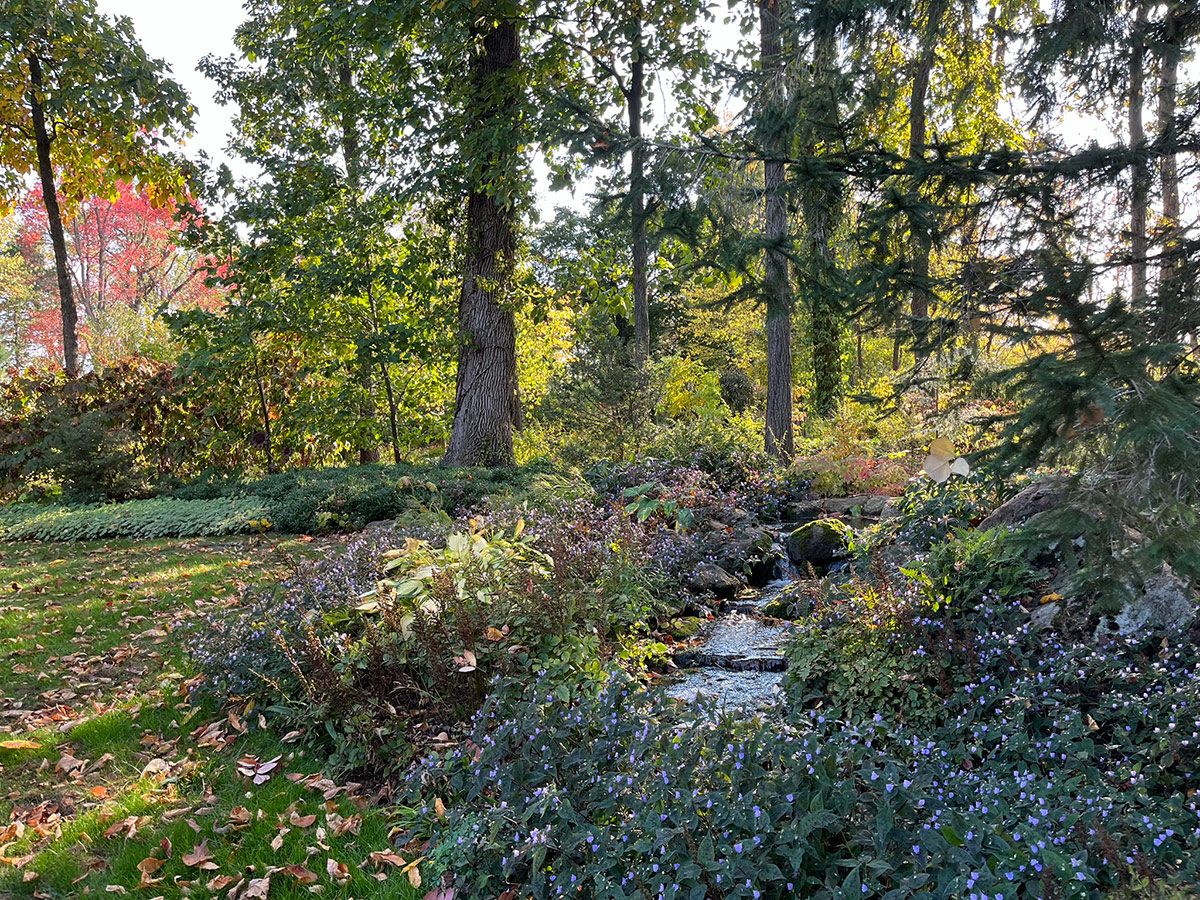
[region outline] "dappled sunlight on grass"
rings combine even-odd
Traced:
[[[194,670],[184,651],[193,620],[218,602],[229,602],[248,582],[275,579],[284,571],[288,553],[314,551],[309,544],[251,539],[131,542],[73,545],[10,545],[0,551],[0,665],[14,673],[0,684],[0,895],[75,896],[106,893],[177,897],[247,890],[254,880],[270,878],[270,898],[310,897],[309,886],[321,886],[323,897],[411,897],[410,876],[392,862],[370,862],[370,853],[389,849],[389,823],[354,786],[336,785],[321,776],[320,762],[272,733],[255,714],[244,719],[217,709],[211,700],[191,701]],[[280,758],[259,785],[238,771],[238,759],[269,761]]]

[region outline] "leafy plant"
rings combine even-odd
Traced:
[[[652,496],[660,491],[660,486],[654,482],[647,482],[641,485],[624,489],[623,495],[628,502],[624,507],[626,514],[635,515],[639,522],[644,522],[653,516],[660,515],[667,522],[674,522],[679,529],[691,528],[695,522],[694,514],[689,508],[679,506],[679,501]]]
[[[153,538],[215,536],[261,531],[263,521],[267,521],[264,502],[255,496],[234,499],[188,500],[165,498],[129,501],[124,503],[68,507],[16,504],[0,508],[0,536],[7,540],[82,541],[115,538],[149,539]]]

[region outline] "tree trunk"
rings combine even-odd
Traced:
[[[786,142],[784,83],[780,29],[779,0],[759,0],[762,69],[766,80],[766,98],[763,109],[764,189],[764,215],[763,234],[765,249],[763,289],[766,312],[767,338],[767,399],[764,442],[767,453],[789,461],[794,454],[792,391],[791,309],[792,297],[788,273],[788,255],[785,248],[787,213],[784,193]]]
[[[77,313],[74,298],[61,213],[57,197],[51,153],[51,139],[48,132],[41,98],[43,75],[40,61],[36,55],[30,55],[29,60],[31,87],[29,99],[35,138],[39,174],[43,192],[43,201],[47,214],[55,261],[56,278],[60,296],[64,357],[64,368],[68,377],[74,378],[79,374]]]
[[[389,420],[394,464],[399,464],[401,455],[398,434],[398,416],[397,405],[389,369],[386,363],[380,360],[379,365],[381,377],[385,390],[389,414]]]
[[[517,215],[513,199],[501,197],[486,187],[489,172],[501,174],[512,162],[503,155],[516,152],[515,143],[509,150],[495,151],[482,162],[483,174],[468,196],[464,269],[458,312],[459,345],[455,414],[444,465],[506,466],[514,464],[513,433],[518,416],[518,405],[514,315],[507,298],[515,252]],[[506,20],[495,23],[482,34],[483,54],[472,60],[470,72],[476,128],[518,128],[519,98],[511,72],[519,65],[520,39],[516,22]]]
[[[353,73],[348,56],[343,52],[338,60],[339,96],[341,103],[341,129],[342,145],[351,203],[357,205],[361,190],[361,156],[356,117],[351,102],[353,95]],[[373,423],[377,416],[377,408],[374,401],[371,359],[361,359],[357,361],[359,382],[362,392],[362,397],[358,410],[359,418]],[[358,464],[379,463],[380,454],[370,437],[364,437],[358,449]]]
[[[909,157],[917,165],[923,160],[927,149],[927,95],[936,53],[937,37],[941,30],[947,0],[931,0],[919,57],[912,81],[909,124]],[[922,226],[915,226],[914,235],[913,288],[911,302],[911,313],[913,324],[914,352],[919,361],[927,355],[926,337],[930,303],[930,294],[928,287],[932,239],[930,234]],[[917,185],[921,184],[921,176],[917,175]]]
[[[840,304],[836,293],[835,256],[832,246],[832,234],[841,204],[841,197],[827,184],[810,184],[805,191],[805,225],[808,242],[808,256],[815,268],[817,291],[813,294],[810,324],[814,379],[813,411],[819,416],[828,417],[834,414],[839,406],[842,390],[842,328]],[[832,29],[824,29],[817,37],[814,45],[813,68],[818,82],[831,70],[835,62],[835,35]],[[836,120],[836,110],[829,110],[831,122]]]
[[[1163,245],[1158,284],[1159,307],[1159,336],[1168,341],[1177,340],[1185,329],[1186,318],[1176,276],[1178,247],[1177,236],[1180,218],[1179,176],[1175,149],[1178,139],[1176,124],[1178,73],[1181,47],[1179,17],[1175,5],[1170,3],[1164,21],[1164,42],[1158,99],[1158,120],[1159,140],[1163,150],[1158,164],[1162,194]]]
[[[1136,155],[1132,165],[1130,207],[1131,256],[1131,305],[1134,310],[1144,309],[1147,293],[1147,219],[1150,176],[1144,152],[1145,136],[1143,122],[1144,95],[1145,31],[1147,20],[1147,2],[1139,2],[1137,10],[1130,54],[1128,127],[1130,148]]]
[[[631,166],[630,189],[631,199],[633,306],[635,334],[635,358],[640,366],[649,359],[650,333],[648,302],[648,254],[646,228],[644,171],[645,167],[645,145],[642,139],[642,106],[644,90],[644,61],[641,45],[641,20],[639,11],[633,47],[628,107],[631,147]]]

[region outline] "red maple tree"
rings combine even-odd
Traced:
[[[146,195],[127,183],[120,183],[116,198],[93,198],[79,205],[64,224],[72,279],[80,314],[81,342],[87,352],[89,334],[112,326],[106,315],[120,306],[148,321],[155,319],[161,310],[194,307],[218,308],[223,302],[222,291],[205,285],[207,261],[178,244],[182,225],[176,219],[174,203],[155,207]],[[47,268],[39,293],[41,297],[29,331],[29,338],[50,361],[62,358],[62,341],[57,292],[52,273]],[[18,208],[23,222],[16,243],[32,266],[49,259],[49,229],[39,188],[34,188]]]

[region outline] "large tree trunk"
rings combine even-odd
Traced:
[[[650,332],[648,301],[648,255],[645,206],[645,145],[642,139],[642,106],[644,91],[644,61],[641,45],[641,21],[639,12],[633,46],[628,106],[631,147],[631,170],[630,185],[631,199],[633,308],[635,333],[635,358],[640,366],[649,358]]]
[[[832,244],[832,235],[841,205],[841,197],[827,183],[808,186],[805,196],[805,224],[808,241],[808,257],[817,268],[816,277],[817,288],[812,300],[810,326],[814,379],[813,411],[819,416],[828,417],[837,411],[842,391],[842,326],[840,305],[835,289],[835,256]],[[836,52],[835,35],[832,29],[826,29],[817,35],[814,47],[813,68],[818,82],[834,67]],[[836,110],[829,110],[831,122],[836,120]]]
[[[764,441],[767,453],[789,461],[794,454],[792,392],[793,374],[791,340],[792,293],[788,277],[788,255],[785,248],[787,219],[786,200],[784,195],[786,140],[784,82],[780,28],[779,0],[759,0],[761,53],[761,64],[766,81],[763,113],[764,185],[764,215],[763,234],[765,249],[763,286],[767,325],[767,398]]]
[[[348,56],[343,52],[338,61],[339,95],[341,102],[341,118],[342,145],[351,202],[357,204],[361,189],[361,156],[357,122],[351,102],[353,95],[353,73]],[[362,420],[373,422],[378,416],[373,394],[374,390],[371,359],[365,358],[358,360],[358,378],[362,393],[358,414]],[[378,463],[380,458],[379,450],[369,436],[363,438],[358,450],[358,460],[360,464]]]
[[[1130,216],[1131,248],[1131,304],[1134,309],[1144,309],[1147,293],[1147,219],[1150,176],[1144,152],[1145,136],[1143,122],[1144,97],[1145,29],[1147,22],[1147,2],[1139,2],[1132,39],[1129,66],[1129,105],[1128,114],[1129,146],[1135,154],[1131,175]]]
[[[920,55],[914,72],[911,91],[909,126],[909,157],[917,165],[923,160],[927,149],[927,99],[929,84],[936,55],[937,38],[942,28],[942,22],[948,0],[930,0]],[[930,293],[928,289],[932,237],[923,227],[917,226],[914,230],[913,288],[911,302],[911,313],[913,324],[914,351],[918,359],[925,358],[928,350],[926,344],[927,324],[930,308]]]
[[[1180,218],[1179,176],[1175,148],[1178,138],[1176,124],[1178,69],[1181,51],[1180,22],[1174,3],[1168,5],[1164,26],[1164,42],[1158,99],[1158,120],[1159,140],[1164,150],[1158,163],[1162,194],[1163,246],[1159,277],[1159,336],[1168,341],[1177,340],[1185,329],[1187,319],[1176,278],[1178,245],[1177,236]]]
[[[47,214],[55,262],[56,277],[59,291],[63,334],[64,368],[68,376],[74,379],[79,373],[77,312],[74,298],[61,213],[57,197],[51,153],[51,140],[46,124],[41,98],[43,75],[40,61],[35,54],[29,57],[31,87],[29,99],[37,153],[39,175],[43,192],[43,201]]]
[[[517,214],[511,198],[504,198],[481,186],[468,195],[464,271],[458,311],[459,346],[455,413],[449,445],[443,462],[447,465],[505,466],[514,464],[513,433],[518,415],[518,405],[514,314],[507,296],[515,252]],[[520,39],[515,21],[500,21],[482,34],[483,54],[473,59],[470,70],[476,128],[518,127],[519,101],[513,79],[496,78],[519,65]],[[511,160],[496,158],[514,148],[484,160],[481,182],[487,184],[487,170],[503,171]]]

